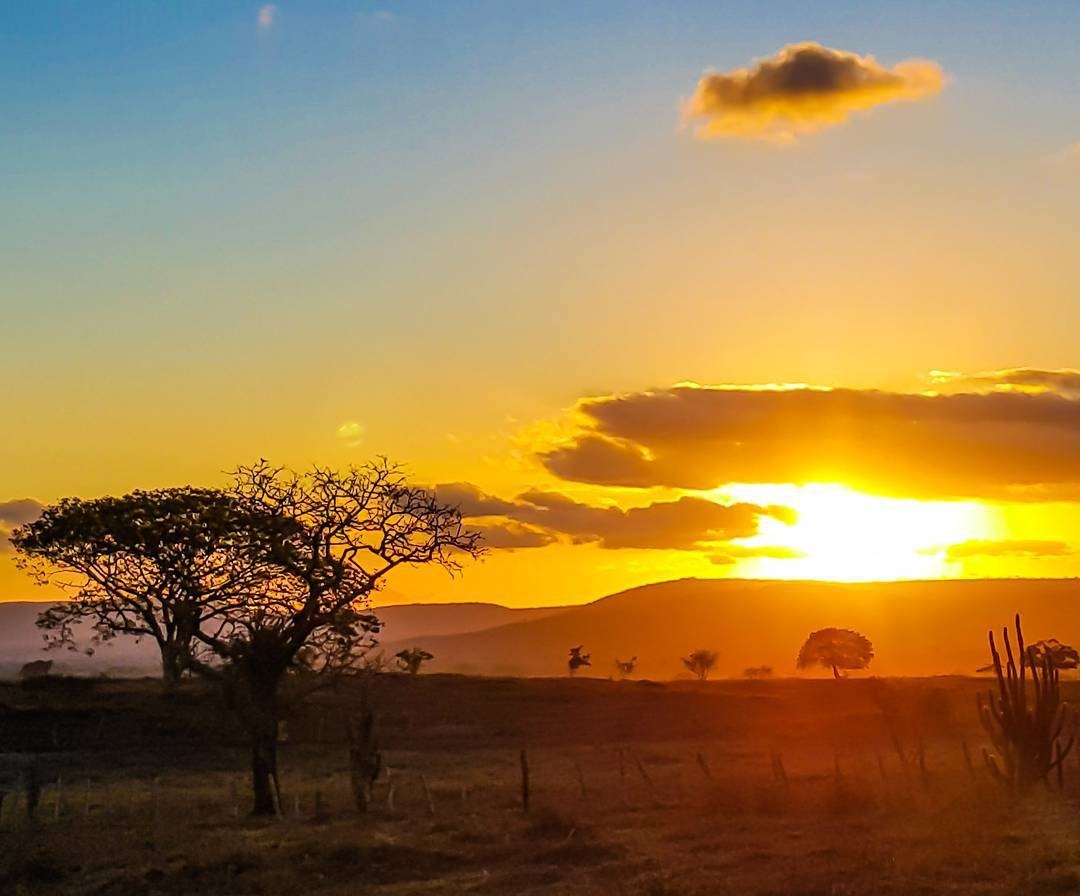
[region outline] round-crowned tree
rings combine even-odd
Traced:
[[[819,665],[831,670],[834,678],[840,679],[847,671],[866,669],[874,656],[872,642],[862,634],[852,630],[835,628],[825,628],[811,633],[800,649],[797,659],[797,668],[804,669]]]

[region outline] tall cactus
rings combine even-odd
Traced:
[[[993,632],[989,632],[989,643],[997,685],[997,694],[992,690],[985,697],[978,695],[979,716],[996,750],[996,756],[983,749],[984,758],[992,777],[1015,794],[1020,794],[1039,781],[1048,782],[1049,775],[1056,770],[1060,779],[1064,760],[1074,745],[1074,734],[1063,739],[1063,731],[1067,722],[1074,728],[1073,713],[1061,699],[1059,673],[1048,654],[1040,659],[1033,648],[1025,647],[1019,613],[1015,618],[1017,649],[1015,656],[1007,627],[1003,631],[1005,664],[996,645]]]

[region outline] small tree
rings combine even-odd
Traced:
[[[626,661],[622,661],[617,658],[615,660],[615,665],[618,673],[621,678],[626,678],[631,676],[635,672],[637,663],[637,657],[635,656]]]
[[[866,669],[874,656],[872,644],[864,635],[851,630],[835,628],[826,628],[811,633],[800,650],[797,659],[797,666],[801,671],[817,664],[831,670],[834,678],[840,679],[846,671]]]
[[[154,639],[160,651],[163,680],[168,690],[178,683],[195,645],[195,635],[213,606],[251,587],[259,571],[248,550],[254,525],[251,516],[234,497],[215,489],[175,488],[87,500],[69,498],[45,509],[38,519],[17,530],[11,538],[20,555],[20,564],[41,584],[52,584],[67,592],[70,599],[48,608],[37,620],[50,645],[76,649],[76,626],[86,620],[91,634],[89,652],[102,643],[123,634]]]
[[[422,664],[435,658],[432,654],[418,647],[414,647],[400,651],[395,655],[399,668],[411,675],[416,675],[419,671]]]
[[[1062,643],[1056,639],[1048,639],[1035,642],[1028,648],[1032,653],[1034,666],[1043,666],[1047,658],[1054,669],[1061,670],[1071,670],[1080,667],[1080,653],[1074,647]],[[989,667],[993,669],[993,664]]]
[[[702,648],[699,648],[690,653],[687,657],[682,658],[682,662],[687,669],[692,672],[699,681],[705,681],[718,661],[719,656],[718,652]]]
[[[579,668],[591,666],[591,654],[582,654],[583,644],[575,647],[570,648],[568,660],[568,671],[570,676],[573,677]]]
[[[766,665],[745,668],[743,672],[743,677],[752,680],[761,680],[771,678],[774,672],[773,667]]]

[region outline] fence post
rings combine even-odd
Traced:
[[[523,812],[528,813],[530,804],[530,773],[526,749],[521,749],[519,758],[521,778],[521,800]]]

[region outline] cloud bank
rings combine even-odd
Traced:
[[[919,100],[937,94],[945,84],[944,72],[936,62],[920,59],[908,59],[886,69],[872,57],[829,48],[814,42],[789,44],[771,58],[756,61],[752,66],[725,72],[709,72],[701,77],[692,96],[684,104],[684,118],[697,123],[696,134],[702,138],[741,138],[793,144],[800,136],[844,123],[852,114],[891,102]]]
[[[1040,501],[1080,499],[1080,397],[1072,397],[1074,371],[1011,372],[981,375],[983,391],[926,394],[847,389],[710,386],[684,386],[582,399],[574,409],[578,429],[563,441],[537,447],[537,457],[547,470],[565,480],[609,486],[706,490],[732,483],[784,483],[837,482],[865,492],[896,497]],[[1001,386],[1032,378],[1044,384],[1037,389],[1008,389]]]
[[[743,503],[723,504],[702,498],[689,496],[627,509],[611,506],[601,507],[578,502],[561,493],[535,490],[523,493],[513,500],[506,500],[485,493],[469,482],[438,485],[433,491],[441,502],[458,506],[472,527],[481,530],[489,547],[500,548],[539,547],[559,541],[581,544],[594,544],[606,549],[623,548],[689,550],[721,546],[733,539],[747,538],[758,533],[762,516],[788,523],[794,522],[795,516],[791,508]]]

